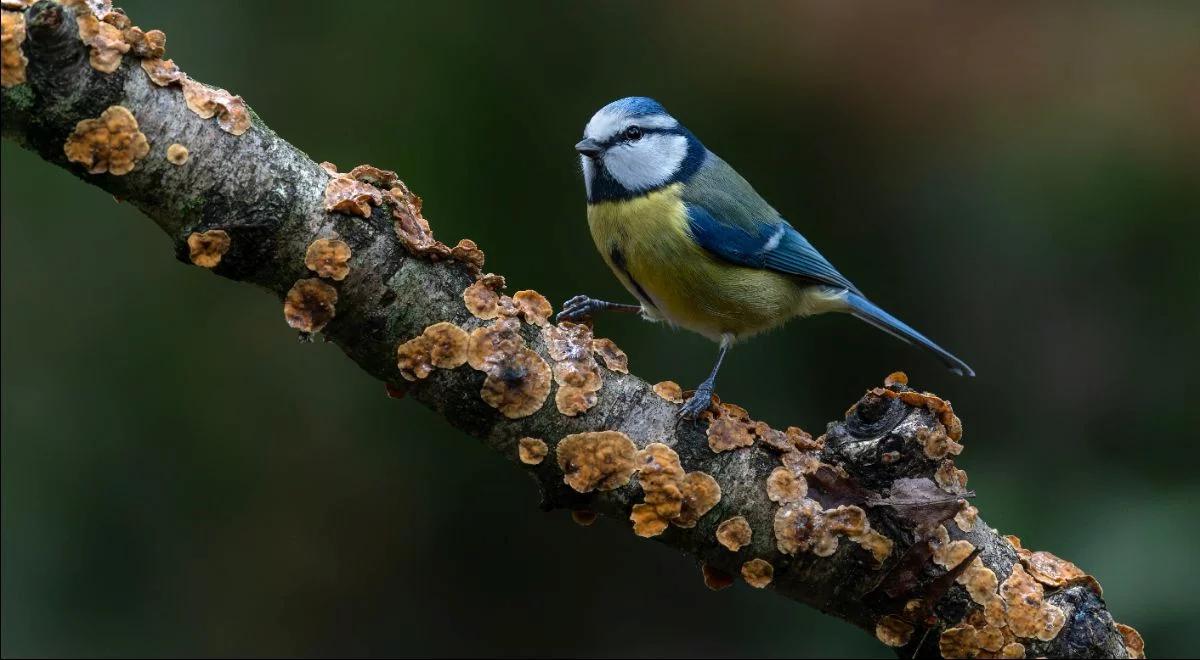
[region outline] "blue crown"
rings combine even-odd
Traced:
[[[610,108],[623,111],[632,116],[637,116],[662,115],[669,114],[659,102],[649,97],[635,96],[631,96],[614,101],[607,106]]]

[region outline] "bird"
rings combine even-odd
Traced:
[[[679,411],[680,419],[695,419],[711,405],[717,374],[732,344],[778,326],[792,318],[832,312],[844,312],[934,354],[955,374],[974,377],[974,370],[958,358],[869,300],[857,286],[840,273],[806,238],[757,193],[737,171],[709,149],[657,101],[648,97],[626,97],[604,105],[590,118],[576,147],[580,160],[587,200],[587,221],[596,249],[625,289],[637,300],[637,304],[613,303],[578,294],[566,301],[555,320],[579,322],[603,311],[638,313],[648,320],[664,322],[703,335],[719,344],[715,366]]]

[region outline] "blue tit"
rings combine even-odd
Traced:
[[[586,125],[583,138],[575,147],[580,155],[588,203],[587,219],[596,247],[617,278],[638,301],[637,305],[610,303],[580,295],[568,300],[557,319],[575,321],[605,310],[641,313],[645,318],[688,329],[720,343],[716,365],[680,413],[691,420],[710,405],[716,376],[731,344],[777,326],[792,318],[831,312],[846,312],[884,331],[935,354],[954,374],[975,375],[967,364],[870,301],[737,173],[652,98],[628,97],[603,106]]]

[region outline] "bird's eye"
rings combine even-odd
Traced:
[[[625,139],[629,141],[635,141],[641,138],[643,134],[641,129],[636,126],[629,126],[623,133]]]

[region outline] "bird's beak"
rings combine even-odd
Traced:
[[[575,147],[576,151],[585,156],[591,158],[595,158],[604,151],[603,150],[602,146],[593,140],[585,138],[576,144]]]

